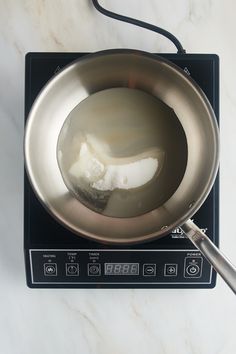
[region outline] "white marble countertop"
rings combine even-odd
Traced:
[[[24,76],[24,55],[30,51],[93,51],[115,47],[137,48],[153,52],[174,52],[172,44],[160,36],[104,17],[95,11],[88,0],[0,0],[0,159],[1,163],[0,176],[0,353],[5,354],[70,354],[74,353],[119,354],[232,354],[236,352],[236,298],[220,278],[214,290],[31,290],[26,288],[23,255],[23,148]],[[125,0],[104,0],[100,3],[114,10],[160,25],[173,32],[181,41],[189,53],[218,53],[221,61],[221,214],[220,218],[221,248],[236,264],[236,229],[233,225],[235,218],[236,180],[236,94],[235,81],[236,43],[235,39],[236,27],[235,21],[236,3],[232,0]]]

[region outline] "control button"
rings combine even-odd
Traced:
[[[201,257],[187,257],[185,258],[184,271],[184,277],[187,278],[200,278],[202,274],[202,270],[203,258]]]
[[[100,276],[101,274],[101,264],[97,263],[88,263],[88,276]]]
[[[57,276],[57,264],[55,263],[44,263],[44,275],[47,276]]]
[[[186,269],[187,274],[191,275],[195,275],[199,273],[200,269],[198,265],[189,265]]]
[[[177,276],[178,266],[178,264],[165,264],[164,271],[164,276]]]
[[[143,267],[143,276],[156,276],[156,264],[144,264]]]
[[[79,276],[79,264],[77,263],[66,263],[66,276]]]

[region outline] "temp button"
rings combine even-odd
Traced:
[[[79,264],[77,263],[66,263],[66,276],[79,276]]]

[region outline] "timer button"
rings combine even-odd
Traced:
[[[156,264],[144,264],[143,267],[143,276],[156,276]]]
[[[101,276],[101,264],[97,263],[88,263],[88,276]]]

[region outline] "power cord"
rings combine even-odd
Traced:
[[[130,17],[124,16],[114,12],[112,12],[108,10],[101,6],[97,0],[92,0],[94,6],[98,11],[104,15],[112,18],[117,20],[132,24],[152,31],[160,34],[169,39],[176,46],[178,55],[179,54],[183,54],[187,52],[185,50],[182,46],[178,39],[171,33],[164,29],[148,23],[143,21],[138,20]]]

